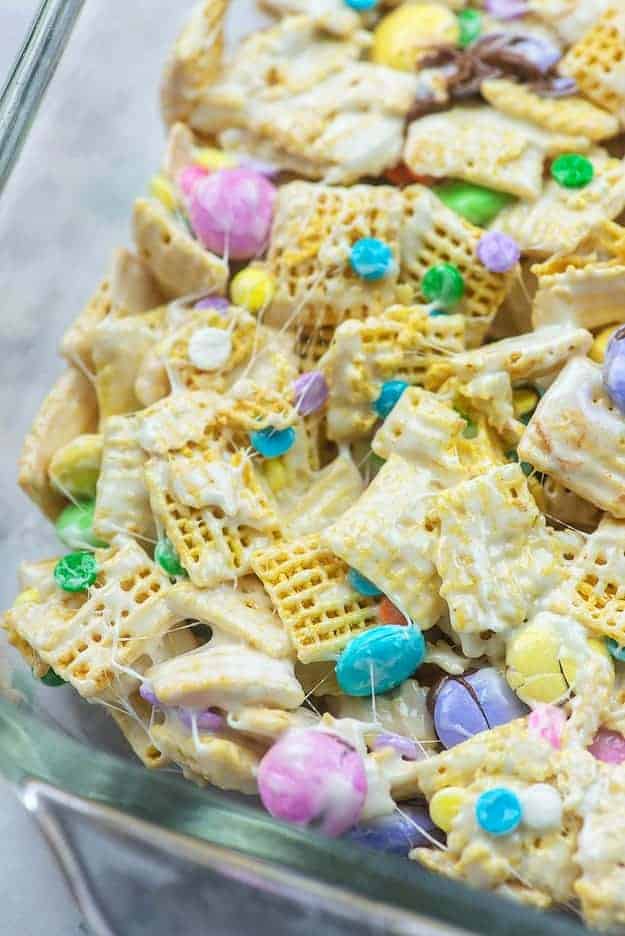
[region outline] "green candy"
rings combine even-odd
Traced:
[[[433,186],[432,190],[446,206],[474,225],[482,227],[488,226],[500,212],[504,208],[515,200],[513,196],[484,187],[461,181],[452,180]]]
[[[559,185],[568,188],[581,188],[587,186],[592,180],[594,176],[594,166],[588,158],[579,154],[569,153],[558,156],[551,165],[551,175]]]
[[[443,306],[450,306],[455,305],[462,299],[465,289],[464,278],[456,266],[448,263],[442,263],[429,268],[423,278],[421,285],[422,292],[427,301],[439,303]]]
[[[80,550],[68,554],[58,561],[54,570],[54,577],[58,586],[65,591],[73,593],[84,591],[95,582],[98,572],[97,561],[92,553],[84,550]]]
[[[167,574],[171,576],[187,576],[186,570],[181,564],[178,556],[173,546],[168,538],[165,537],[159,540],[155,548],[154,557],[156,561]]]
[[[457,13],[457,18],[460,30],[459,41],[460,48],[465,48],[475,41],[480,35],[482,31],[482,15],[479,11],[471,9],[465,9]]]
[[[75,505],[69,505],[64,509],[56,520],[55,527],[60,540],[71,549],[78,550],[86,550],[105,547],[107,544],[97,539],[93,533],[93,525],[95,505],[95,501],[88,501]]]
[[[66,684],[66,681],[62,678],[50,667],[44,676],[40,677],[40,681],[44,684],[49,687],[58,687]]]

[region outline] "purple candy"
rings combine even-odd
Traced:
[[[303,374],[296,379],[293,384],[296,409],[300,415],[306,416],[320,409],[325,403],[328,398],[329,392],[328,386],[324,376],[320,371],[312,371]]]
[[[484,7],[487,12],[494,17],[503,20],[515,19],[521,17],[527,13],[529,9],[528,3],[524,0],[485,0]]]
[[[603,366],[603,384],[608,395],[616,407],[625,415],[625,326],[621,326],[611,337],[606,350]]]
[[[158,706],[159,702],[157,697],[154,693],[151,687],[148,683],[144,682],[139,689],[139,693],[142,698],[146,701],[153,706]]]
[[[227,311],[230,305],[229,300],[222,296],[211,295],[201,299],[195,305],[194,309],[205,309],[212,308],[218,311]]]
[[[547,74],[550,70],[562,57],[562,53],[560,49],[552,43],[547,40],[534,36],[525,35],[517,37],[514,46],[514,51],[529,62],[543,75]]]
[[[216,732],[222,730],[226,724],[225,717],[210,709],[202,711],[196,711],[186,708],[180,708],[178,713],[181,720],[186,727],[191,731],[193,724],[193,716],[195,716],[198,731],[207,731]]]
[[[528,709],[515,695],[499,672],[493,668],[486,668],[461,678],[448,677],[444,679],[435,696],[434,707],[434,726],[440,741],[448,749],[480,732],[508,722],[527,713]]]
[[[344,836],[350,841],[382,852],[406,856],[414,847],[426,847],[432,844],[432,837],[441,842],[443,835],[431,820],[427,807],[420,805],[402,804],[400,811],[355,826]]]
[[[476,253],[479,260],[485,268],[494,273],[504,273],[515,267],[520,258],[521,252],[519,245],[511,237],[496,231],[489,231],[483,235],[477,246]]]
[[[390,747],[399,753],[405,760],[414,761],[421,759],[422,755],[416,743],[407,737],[397,734],[388,732],[377,735],[372,745],[372,750],[376,751],[386,747]]]
[[[469,675],[466,679],[473,689],[486,716],[490,728],[509,722],[528,714],[528,707],[522,703],[510,687],[504,677],[495,669],[491,667],[487,667]]]

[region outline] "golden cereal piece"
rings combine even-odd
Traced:
[[[101,281],[96,291],[89,301],[84,309],[62,337],[60,347],[61,353],[69,363],[88,372],[93,372],[92,350],[95,328],[112,310],[113,306],[112,302],[110,281],[107,277]]]
[[[572,257],[573,262],[562,270],[542,273],[540,268],[533,268],[538,275],[538,290],[535,297],[532,315],[533,326],[537,329],[552,325],[570,325],[593,330],[625,319],[625,264],[613,260],[584,262]]]
[[[574,78],[583,94],[603,109],[616,115],[622,126],[625,119],[625,57],[623,53],[625,42],[625,11],[617,4],[613,4],[572,47],[560,62],[558,68],[561,74]]]
[[[151,736],[150,724],[152,713],[152,707],[140,696],[138,692],[134,692],[128,699],[123,700],[123,704],[127,707],[128,711],[123,711],[119,708],[120,700],[108,710],[133,751],[146,767],[153,769],[167,766],[170,762],[155,745]]]

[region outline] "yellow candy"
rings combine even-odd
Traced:
[[[286,486],[288,482],[288,475],[284,463],[280,457],[275,459],[268,459],[263,462],[263,471],[266,479],[272,491],[276,494]]]
[[[591,359],[598,363],[603,363],[604,358],[608,343],[613,334],[621,326],[617,324],[604,327],[596,334],[589,353]]]
[[[99,476],[102,453],[102,436],[97,434],[84,434],[76,438],[57,451],[51,460],[48,470],[51,483],[62,493],[78,499],[94,499],[96,492],[96,484]]]
[[[425,54],[435,46],[442,43],[456,44],[459,37],[459,28],[457,19],[451,10],[434,3],[420,4],[406,3],[385,16],[375,29],[372,50],[372,58],[375,63],[406,71],[413,71]]]
[[[572,658],[562,657],[561,660],[562,669],[569,686],[574,686],[577,675],[577,660]],[[589,638],[587,642],[589,651],[597,653],[601,655],[611,664],[612,660],[605,641],[597,638]]]
[[[244,308],[253,313],[257,313],[269,305],[275,293],[275,282],[272,276],[260,268],[248,267],[239,272],[233,279],[230,286],[230,295],[233,303]]]
[[[38,589],[33,587],[26,589],[19,594],[14,602],[14,607],[19,607],[29,603],[38,603],[41,597]]]
[[[204,168],[212,171],[224,168],[231,168],[237,166],[238,163],[235,157],[216,148],[212,147],[203,147],[196,150],[194,159],[196,163]]]
[[[539,393],[534,389],[530,387],[521,387],[513,391],[513,406],[515,415],[518,419],[531,413],[536,407],[539,401],[540,397]]]
[[[452,828],[453,822],[467,800],[467,792],[462,788],[453,786],[437,791],[433,796],[429,804],[430,817],[435,824],[445,832],[449,832]]]
[[[535,624],[527,627],[512,640],[508,648],[506,659],[507,668],[506,677],[510,685],[525,703],[537,702],[553,703],[567,694],[568,685],[560,667],[560,641],[558,635],[547,627]]]
[[[150,194],[161,202],[167,210],[172,212],[176,210],[177,206],[177,198],[173,186],[169,180],[161,175],[154,175],[150,182]]]

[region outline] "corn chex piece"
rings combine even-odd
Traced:
[[[520,466],[513,464],[495,468],[487,474],[464,482],[439,494],[432,512],[440,525],[440,538],[437,545],[436,566],[443,583],[439,594],[449,603],[451,627],[460,637],[463,650],[469,656],[475,655],[472,640],[464,642],[463,635],[477,635],[488,631],[500,635],[509,633],[522,624],[537,601],[561,581],[568,571],[562,560],[562,542],[547,530],[545,522],[532,497]]]
[[[109,709],[111,715],[133,751],[146,767],[153,769],[168,766],[169,760],[155,745],[151,736],[150,724],[152,713],[152,707],[140,696],[138,692],[134,692],[130,698],[122,700],[126,711],[122,711],[118,706],[120,704],[118,699],[117,705]]]
[[[476,247],[484,232],[466,221],[445,205],[427,188],[420,185],[410,185],[403,190],[404,218],[401,235],[401,267],[400,284],[411,287],[414,297],[419,297],[423,277],[430,267],[445,262],[455,265],[464,277],[465,294],[453,311],[464,315],[466,347],[471,348],[480,344],[502,303],[511,283],[511,274],[496,274],[489,271],[476,259]]]
[[[55,594],[42,604],[26,605],[16,624],[17,633],[64,679],[70,682],[79,693],[87,698],[96,697],[109,690],[118,673],[124,673],[141,658],[148,660],[176,619],[163,600],[170,581],[135,542],[127,541],[117,548],[95,551],[99,569],[97,580],[88,594],[80,594],[73,600]]]
[[[542,487],[544,498],[543,511],[547,517],[561,522],[566,526],[572,526],[587,532],[592,532],[597,526],[603,513],[594,505],[580,497],[553,478],[545,477]]]
[[[167,298],[176,298],[198,292],[223,294],[228,280],[228,267],[223,259],[206,250],[184,230],[164,208],[159,202],[139,198],[135,203],[133,218],[133,231],[138,253],[149,266],[160,288]]]
[[[70,367],[58,379],[42,404],[24,441],[19,466],[19,483],[22,489],[37,505],[48,518],[54,520],[65,504],[65,498],[52,486],[48,473],[49,466],[55,453],[69,442],[82,434],[97,432],[97,400],[91,383],[80,370]]]
[[[621,263],[625,263],[625,227],[611,220],[605,220],[599,227],[595,233],[597,237],[600,247],[604,249],[609,255],[618,259]]]
[[[103,433],[103,457],[97,485],[93,530],[97,538],[109,542],[120,533],[146,541],[154,539],[156,534],[144,474],[147,456],[135,438],[136,422],[134,416],[114,416],[106,421]]]
[[[169,395],[136,415],[136,438],[143,449],[150,454],[162,455],[168,452],[182,449],[192,443],[198,444],[208,441],[217,441],[219,436],[216,430],[218,409],[223,405],[222,397],[211,391],[200,391]]]
[[[544,395],[524,434],[518,449],[519,457],[550,476],[581,497],[616,517],[625,517],[625,457],[623,450],[625,443],[625,422],[604,391],[600,366],[585,358],[576,357],[570,361]]]
[[[236,433],[247,433],[270,426],[276,429],[283,429],[298,423],[298,416],[292,401],[293,395],[292,387],[287,394],[271,388],[264,387],[247,378],[241,378],[229,390],[228,396],[223,398],[217,412],[217,419],[220,425],[227,427]]]
[[[217,446],[190,446],[166,458],[151,458],[146,467],[146,477],[152,510],[157,521],[162,524],[193,584],[199,587],[215,587],[225,580],[243,575],[250,570],[250,556],[253,550],[279,539],[280,531],[274,510],[257,476],[250,457],[242,449],[228,454]]]
[[[424,306],[393,306],[380,316],[367,318],[364,322],[350,320],[337,327],[331,346],[318,365],[326,375],[330,390],[327,414],[329,436],[338,441],[352,440],[366,434],[374,427],[377,417],[372,405],[386,380],[400,379],[412,384],[422,384],[426,379],[429,368],[440,358],[450,353],[462,351],[464,344],[464,318],[458,315],[430,318]]]
[[[277,284],[276,293],[264,320],[271,325],[301,325],[315,330],[328,325],[336,326],[347,317],[363,318],[380,312],[394,301],[399,259],[399,235],[402,218],[402,204],[400,192],[393,187],[356,185],[350,188],[334,187],[297,181],[281,187],[278,192],[267,265]],[[367,283],[353,271],[349,262],[351,244],[364,237],[378,237],[390,247],[396,260],[396,269],[381,280]]]
[[[605,110],[616,115],[622,126],[625,121],[625,60],[623,54],[623,48],[625,44],[625,11],[618,3],[614,3],[580,39],[568,52],[560,62],[558,67],[561,74],[574,78],[583,94]]]
[[[512,385],[509,374],[503,370],[498,372],[481,374],[464,384],[453,378],[445,384],[445,394],[453,390],[463,413],[474,411],[481,414],[487,425],[509,444],[516,445],[523,431],[523,425],[516,417]]]
[[[95,387],[98,399],[100,418],[102,425],[108,417],[135,411],[142,406],[135,393],[135,383],[143,357],[156,346],[163,333],[164,309],[158,309],[151,312],[120,318],[115,315],[108,315],[94,328],[92,351],[95,376]]]
[[[236,587],[226,583],[213,589],[198,589],[188,582],[181,582],[175,585],[167,595],[168,605],[179,618],[198,620],[224,633],[243,640],[251,647],[269,656],[278,658],[290,656],[292,652],[288,636],[261,583],[253,576],[244,576],[237,580]]]
[[[588,139],[567,135],[559,136],[524,121],[509,117],[490,108],[456,107],[441,114],[432,114],[414,121],[409,128],[403,157],[406,164],[415,174],[457,178],[505,192],[533,202],[541,195],[543,164],[546,156],[566,152],[574,152],[588,148]]]
[[[362,478],[355,463],[347,452],[342,452],[328,465],[313,476],[310,485],[301,495],[290,498],[290,512],[281,511],[284,525],[290,536],[297,538],[322,531],[353,505],[361,495],[363,487]]]
[[[209,644],[151,667],[146,673],[146,677],[160,703],[165,706],[181,705],[196,708],[216,707],[227,710],[239,708],[244,705],[259,705],[281,709],[297,709],[304,701],[304,693],[294,674],[293,663],[285,658],[278,659],[232,641],[223,644],[213,638]]]
[[[553,29],[567,46],[571,45],[581,38],[607,8],[613,4],[614,0],[529,0],[528,6],[531,13],[547,26]]]
[[[535,297],[532,315],[533,326],[538,329],[552,325],[570,325],[588,329],[594,329],[620,321],[625,321],[625,264],[612,261],[592,261],[584,263],[574,262],[564,270],[543,275],[538,274],[538,290]]]
[[[108,277],[100,282],[96,291],[83,310],[62,337],[60,347],[60,352],[71,365],[92,372],[93,368],[92,350],[94,330],[97,324],[109,314],[113,308],[110,281]]]
[[[242,733],[263,742],[276,740],[287,731],[294,728],[310,728],[318,724],[320,718],[309,710],[303,707],[292,711],[283,710],[258,706],[246,706],[227,714],[227,725],[233,732]]]
[[[524,252],[539,257],[546,257],[554,253],[571,254],[585,238],[602,223],[618,216],[625,206],[625,166],[621,160],[613,158],[604,150],[597,148],[585,154],[594,165],[595,175],[590,184],[581,189],[567,189],[551,178],[545,185],[541,197],[531,205],[522,202],[504,208],[495,221],[496,229],[514,238]]]
[[[481,83],[480,92],[492,106],[508,116],[533,123],[553,133],[574,135],[596,142],[615,136],[619,130],[618,120],[611,114],[581,97],[551,98],[541,96],[524,85],[505,79],[491,79]]]
[[[585,353],[591,348],[592,336],[584,329],[567,324],[546,326],[533,332],[501,340],[471,351],[458,354],[435,363],[431,369],[426,382],[428,389],[438,390],[448,378],[454,376],[463,381],[469,381],[480,374],[506,371],[514,383],[530,380],[552,374],[560,370],[571,357]]]
[[[200,784],[210,783],[224,790],[232,790],[247,794],[257,794],[256,773],[263,751],[251,742],[243,743],[198,730],[197,737],[172,713],[163,723],[152,725],[151,733],[154,743],[165,757],[180,765],[186,778]]]
[[[347,565],[323,545],[318,534],[312,535],[258,550],[252,555],[252,568],[261,580],[290,636],[299,660],[304,663],[333,659],[352,638],[377,622],[376,601],[356,593],[347,582]]]
[[[411,618],[422,630],[431,627],[441,615],[445,606],[439,597],[440,581],[433,562],[438,534],[435,523],[430,524],[427,515],[434,501],[428,475],[409,464],[397,455],[392,455],[356,504],[322,534],[322,540],[334,553],[377,585],[403,613]]]
[[[312,18],[316,25],[330,33],[346,37],[361,26],[361,18],[355,10],[349,8],[340,0],[315,0],[311,3],[304,0],[262,0],[261,6],[267,9],[271,13],[283,16],[304,14]]]

